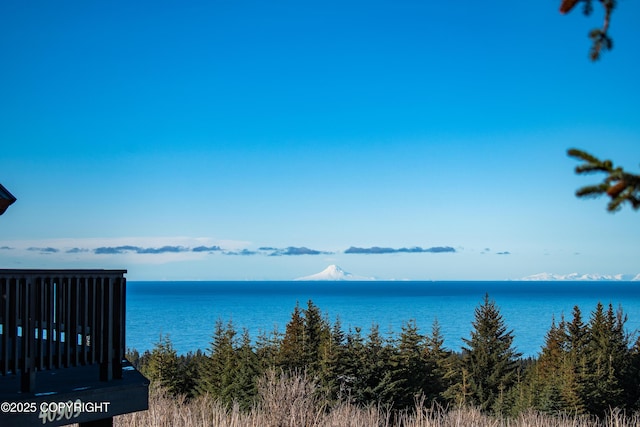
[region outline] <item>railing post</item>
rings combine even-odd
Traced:
[[[17,291],[22,293],[22,299],[21,303],[22,307],[21,332],[22,347],[21,368],[21,392],[31,392],[35,391],[36,379],[36,373],[34,356],[35,344],[35,328],[36,302],[33,296],[34,277],[29,277],[25,282]]]

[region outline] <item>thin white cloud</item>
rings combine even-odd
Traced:
[[[417,247],[404,247],[400,248],[378,247],[368,247],[370,248],[353,247],[353,246],[344,251],[345,254],[379,254],[402,253],[455,253],[456,251],[453,247],[447,246],[439,246],[427,248]]]
[[[8,242],[2,247],[6,250],[5,254],[19,260],[37,263],[45,254],[50,261],[56,260],[62,263],[69,262],[102,262],[115,259],[125,263],[162,263],[202,259],[211,254],[223,249],[231,251],[240,251],[249,246],[248,242],[228,240],[218,240],[209,238],[171,237],[124,237],[122,238],[102,238],[19,240]]]

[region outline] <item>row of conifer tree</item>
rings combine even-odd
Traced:
[[[631,411],[640,410],[640,338],[635,340],[625,329],[626,318],[622,310],[597,304],[586,321],[578,306],[574,307],[571,319],[552,320],[543,347],[537,358],[522,358],[513,345],[513,332],[508,329],[496,303],[487,295],[476,309],[471,331],[461,351],[455,352],[446,348],[439,324],[434,320],[430,334],[422,335],[414,320],[407,321],[398,336],[381,334],[376,324],[365,334],[359,327],[344,331],[339,320],[331,324],[311,299],[304,309],[296,305],[284,332],[262,333],[253,341],[245,329],[240,334],[231,322],[217,321],[209,350],[178,356],[168,336],[163,336],[152,350],[141,355],[133,349],[127,356],[149,378],[175,395],[185,395],[189,398],[207,394],[229,404],[236,402],[246,409],[252,406],[257,392],[257,379],[269,369],[305,372],[318,383],[318,391],[328,403],[343,401],[359,404],[381,404],[400,409],[411,407],[420,397],[446,406],[474,406],[488,413],[512,415],[531,409],[552,413],[565,412],[602,415],[614,407]]]

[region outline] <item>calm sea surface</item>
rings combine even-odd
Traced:
[[[585,324],[598,301],[621,307],[628,316],[627,331],[633,334],[640,329],[640,282],[335,282],[127,282],[127,346],[141,351],[150,350],[162,335],[168,334],[178,353],[208,349],[216,320],[232,321],[238,331],[247,328],[253,340],[262,331],[283,331],[297,302],[304,309],[310,298],[332,323],[339,317],[344,330],[360,326],[366,335],[375,322],[383,333],[391,331],[397,335],[406,321],[415,320],[422,334],[430,334],[433,321],[438,318],[447,348],[459,350],[472,329],[475,308],[481,303],[486,292],[497,303],[507,327],[515,334],[515,347],[526,356],[538,355],[554,315],[557,320],[563,313],[570,320],[574,304],[581,308]]]

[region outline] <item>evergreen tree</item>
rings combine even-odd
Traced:
[[[550,413],[556,413],[564,411],[574,412],[580,408],[581,397],[577,392],[577,371],[569,352],[570,342],[565,320],[563,316],[557,325],[553,318],[551,326],[545,337],[545,341],[539,358],[531,364],[525,372],[524,379],[519,385],[514,397],[515,401],[515,406],[512,412],[516,414],[525,410],[532,409]],[[581,333],[585,325],[581,325],[581,320],[577,320],[574,324]]]
[[[398,344],[398,350],[394,359],[396,360],[396,371],[395,376],[397,392],[396,390],[395,406],[402,408],[406,408],[414,404],[416,398],[423,394],[427,384],[427,380],[429,372],[424,356],[426,347],[424,342],[425,340],[423,336],[419,334],[415,320],[411,320],[403,325]]]
[[[564,385],[562,380],[565,376],[564,371],[567,365],[567,340],[566,323],[563,317],[557,326],[554,319],[552,319],[552,324],[550,329],[545,336],[545,342],[540,356],[533,371],[534,375],[529,379],[533,384],[533,394],[530,401],[533,407],[539,410],[552,413],[567,409],[563,397],[563,391]]]
[[[513,401],[510,413],[517,416],[519,414],[533,409],[539,407],[540,402],[543,398],[543,385],[541,379],[541,371],[539,363],[534,363],[524,371],[524,379],[519,378],[511,391],[511,400]]]
[[[393,344],[392,338],[384,339],[380,333],[378,324],[373,324],[369,333],[360,364],[361,368],[359,374],[361,379],[360,398],[360,403],[369,403],[374,404],[383,403],[397,405],[401,381],[397,377],[398,364],[396,360],[397,351]]]
[[[365,356],[365,344],[360,327],[354,327],[353,331],[350,327],[346,337],[346,343],[343,362],[344,376],[341,386],[344,394],[349,402],[362,403],[366,402],[363,398],[365,385],[365,381],[363,377],[363,373],[367,360]]]
[[[142,373],[146,376],[153,382],[163,387],[170,393],[176,395],[180,392],[178,358],[176,350],[174,348],[168,335],[161,335],[158,342],[154,346],[148,357]]]
[[[378,324],[373,324],[365,342],[359,327],[355,327],[355,332],[351,331],[347,334],[344,363],[344,377],[343,388],[351,401],[358,404],[392,404],[397,394],[397,389],[393,373],[395,368],[391,361],[394,354],[394,347],[380,335]]]
[[[451,384],[447,379],[447,374],[449,367],[449,362],[452,352],[444,348],[444,338],[442,334],[440,324],[436,318],[432,325],[432,334],[426,337],[426,344],[424,352],[426,375],[426,380],[423,390],[427,399],[430,401],[443,399],[443,394]]]
[[[249,409],[252,405],[257,394],[257,381],[261,373],[258,358],[252,347],[250,336],[248,330],[244,329],[241,339],[241,343],[239,347],[235,352],[236,356],[236,363],[233,381],[233,399],[239,404],[242,409]]]
[[[277,358],[278,366],[286,370],[304,370],[306,360],[305,343],[305,324],[299,304],[296,304],[290,320],[286,327],[285,333],[281,343],[279,352]]]
[[[220,318],[216,323],[215,330],[208,357],[202,365],[201,369],[200,380],[197,388],[199,394],[211,394],[229,405],[233,402],[234,380],[236,366],[236,359],[235,350],[237,333],[231,320],[225,326]]]
[[[628,359],[628,374],[625,381],[625,402],[627,407],[631,410],[640,410],[640,387],[637,386],[640,384],[640,337],[638,337],[629,352]]]
[[[486,294],[483,302],[475,311],[475,319],[472,324],[474,328],[469,339],[463,339],[466,345],[463,349],[463,363],[469,370],[469,386],[472,403],[483,410],[499,413],[504,412],[504,395],[514,384],[516,377],[516,363],[520,355],[512,346],[513,338],[512,331],[507,331],[502,317],[497,306]]]
[[[589,332],[588,327],[583,323],[581,310],[578,306],[574,306],[572,321],[566,324],[567,336],[567,356],[562,370],[563,378],[562,397],[566,409],[572,412],[580,414],[586,412],[585,391],[585,383],[589,368],[587,357],[587,349],[589,338]]]
[[[235,328],[231,320],[225,326],[222,321],[218,319],[208,356],[203,358],[199,364],[200,372],[198,383],[196,389],[199,394],[210,394],[229,406],[235,402],[246,409],[252,405],[257,392],[257,379],[262,371],[256,354],[253,348],[248,330],[244,329],[239,343]]]
[[[606,322],[608,334],[611,338],[609,340],[611,351],[610,359],[615,370],[619,384],[623,386],[623,392],[624,394],[625,379],[629,377],[629,373],[631,369],[631,362],[630,337],[626,332],[624,326],[628,319],[627,315],[623,311],[621,306],[617,311],[614,311],[612,304],[608,304]]]
[[[465,364],[465,353],[460,354],[452,352],[445,362],[446,368],[444,378],[449,387],[442,393],[442,397],[447,401],[457,407],[464,407],[472,403],[473,394],[471,389],[470,372],[468,368]]]
[[[307,308],[304,312],[304,326],[303,343],[304,351],[303,355],[304,367],[313,375],[317,374],[320,370],[321,348],[328,343],[330,335],[330,330],[327,321],[323,319],[320,309],[310,300],[308,299]]]
[[[260,332],[256,340],[256,347],[255,351],[261,371],[266,371],[267,369],[276,367],[278,363],[278,356],[280,349],[282,339],[282,335],[279,331],[276,326],[269,335],[263,331]]]
[[[586,354],[587,362],[589,368],[585,376],[585,401],[589,412],[602,416],[609,408],[621,406],[623,402],[623,376],[626,372],[625,365],[627,358],[627,341],[623,328],[625,320],[620,310],[616,316],[610,304],[608,311],[604,311],[603,305],[599,302],[590,319],[589,326],[589,337]]]
[[[197,388],[200,381],[201,366],[205,362],[206,358],[205,354],[200,349],[195,352],[190,352],[185,355],[179,355],[178,358],[177,380],[176,382],[175,393],[184,396],[189,399],[197,396],[198,393]]]
[[[346,337],[341,325],[340,319],[337,318],[331,330],[330,340],[323,346],[320,363],[320,378],[323,389],[327,394],[330,400],[342,400],[347,389],[347,369],[345,360],[346,350]]]
[[[573,317],[571,322],[566,324],[568,344],[568,348],[571,353],[578,355],[582,355],[586,350],[588,339],[588,327],[583,323],[582,314],[580,308],[576,305],[573,309]]]

